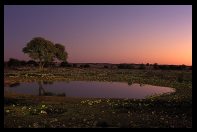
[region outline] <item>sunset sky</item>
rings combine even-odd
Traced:
[[[181,64],[192,65],[192,5],[24,5],[20,6],[14,5],[6,5],[4,8],[4,58],[6,61],[10,58],[16,58],[22,60],[29,60],[30,58],[22,52],[22,48],[34,37],[43,37],[53,42],[64,44],[68,53],[68,62],[75,63],[147,63],[170,64]]]

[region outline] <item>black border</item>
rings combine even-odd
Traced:
[[[192,0],[4,0],[4,4],[7,5],[24,5],[29,4],[33,5],[35,4],[44,5],[60,5],[64,4],[69,5],[103,5],[137,5],[190,5],[192,4]]]
[[[2,26],[1,26],[3,33],[2,32],[2,37],[3,39],[1,39],[3,44],[1,44],[2,48],[1,47],[2,52],[1,53],[2,60],[4,60],[4,50],[3,52],[4,47],[3,45],[4,43],[4,5],[192,5],[192,67],[195,66],[194,56],[195,52],[194,50],[195,48],[194,42],[195,43],[193,35],[195,33],[193,32],[195,21],[194,12],[195,9],[192,3],[194,3],[194,1],[190,0],[68,0],[70,1],[66,0],[6,0],[2,1],[2,0],[0,2],[1,5],[0,8],[2,7],[1,11],[2,11],[1,15],[2,19]],[[4,117],[4,109],[3,111],[4,105],[4,91],[2,87],[1,89],[2,98],[1,101],[1,108],[2,116],[0,117]],[[193,127],[195,127],[194,122],[194,116],[195,112],[192,112],[193,117],[192,120]],[[192,83],[193,92],[194,94],[195,88],[196,88],[194,83]],[[2,128],[4,128],[4,118],[0,118],[2,119]],[[192,97],[193,98],[192,103],[194,103],[195,97],[193,93]],[[195,75],[195,68],[192,68],[193,71],[192,76],[195,79],[193,75],[193,72]],[[3,62],[0,66],[2,66],[2,71],[4,70],[3,67]],[[195,111],[194,108],[195,105],[192,106],[193,110],[194,111]],[[4,85],[3,78],[2,80],[2,85]]]

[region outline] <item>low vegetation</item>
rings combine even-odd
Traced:
[[[39,80],[51,81],[60,80],[65,80],[70,81],[75,80],[104,81],[125,82],[129,84],[136,83],[171,87],[176,89],[175,93],[158,96],[153,96],[146,99],[104,99],[82,98],[71,98],[64,96],[42,96],[20,95],[9,93],[4,93],[4,127],[31,127],[35,128],[40,127],[129,127],[133,128],[146,127],[187,127],[192,128],[192,70],[162,70],[132,69],[118,69],[104,68],[104,65],[102,69],[94,68],[72,68],[74,67],[66,68],[46,68],[42,71],[35,69],[10,69],[4,72],[4,85],[10,85],[19,82],[29,82]]]

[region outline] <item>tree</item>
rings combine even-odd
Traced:
[[[29,55],[29,57],[36,61],[38,61],[40,69],[44,69],[43,68],[46,63],[53,62],[55,58],[59,60],[67,61],[66,60],[68,55],[66,51],[65,50],[64,46],[60,44],[55,44],[54,46],[53,42],[52,42],[41,37],[36,37],[31,40],[31,41],[27,43],[26,47],[24,47],[22,51],[27,54]]]
[[[68,55],[66,51],[65,53],[65,47],[63,45],[59,44],[55,44],[56,51],[56,55],[55,53],[57,59],[60,60],[64,61],[65,62],[66,62]]]
[[[186,65],[183,64],[179,66],[181,70],[186,70],[187,69]]]
[[[38,66],[38,63],[33,60],[29,60],[27,63],[27,66],[34,66],[34,67]]]
[[[20,63],[21,66],[26,66],[27,62],[25,60],[21,60]]]
[[[17,67],[21,65],[20,61],[18,59],[10,58],[8,62],[7,63],[8,67]]]

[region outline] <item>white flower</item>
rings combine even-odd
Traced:
[[[43,110],[42,109],[40,113],[43,114],[47,114],[47,112]]]
[[[46,107],[44,106],[46,105],[42,105],[42,108]]]

